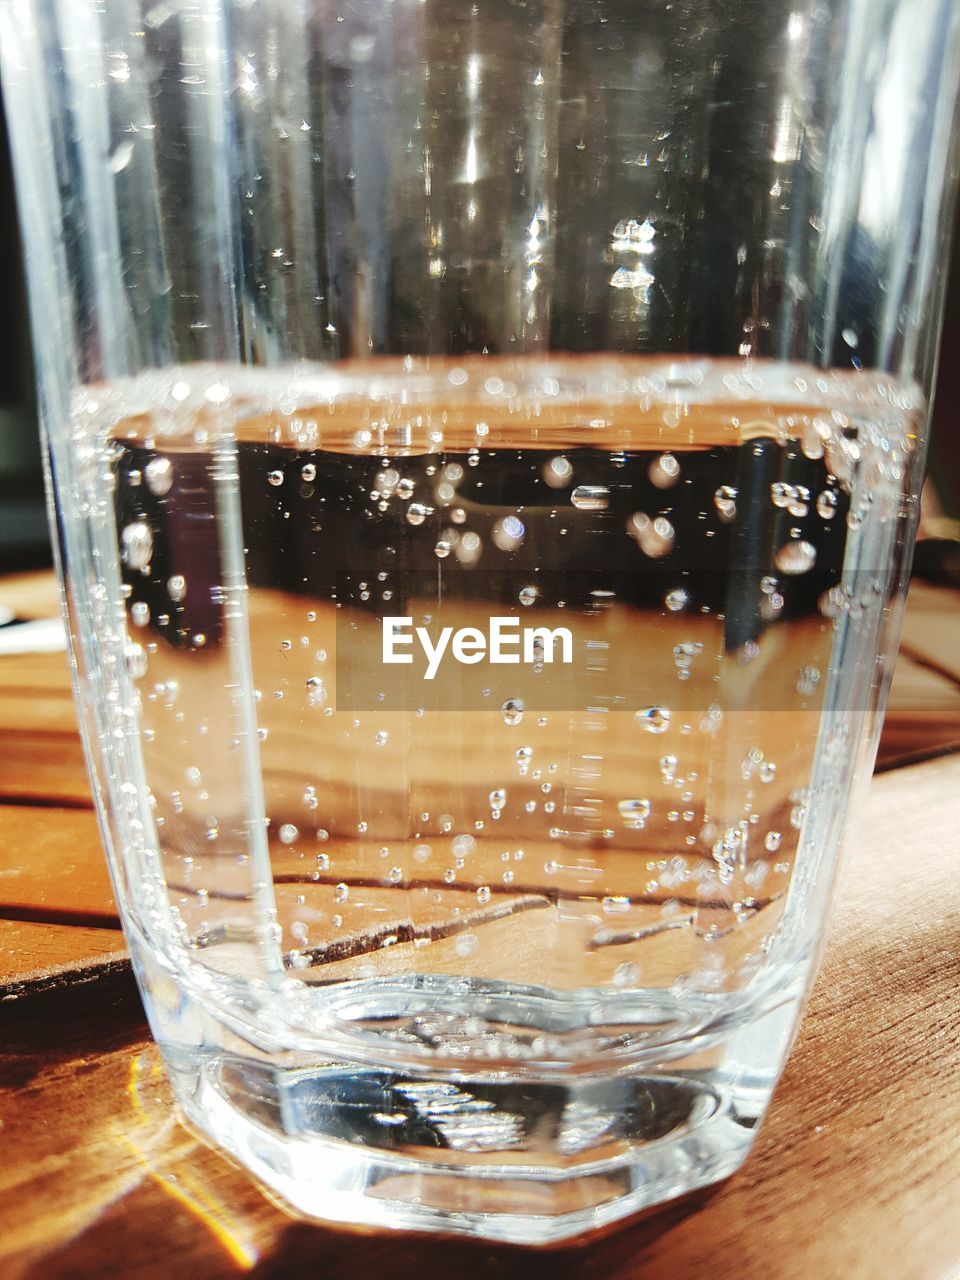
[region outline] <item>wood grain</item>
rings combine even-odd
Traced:
[[[240,1172],[170,1119],[169,1091],[136,1009],[113,993],[89,1004],[24,1002],[0,1011],[4,1093],[0,1099],[6,1158],[0,1167],[0,1272],[6,1280],[112,1275],[164,1280],[186,1267],[194,1277],[220,1277],[250,1271],[260,1277],[352,1279],[365,1274],[495,1276],[500,1280],[700,1280],[949,1280],[960,1266],[960,1222],[954,1195],[960,1172],[960,998],[956,940],[960,933],[960,899],[951,889],[960,848],[960,757],[885,774],[874,781],[839,897],[823,967],[799,1039],[754,1152],[741,1172],[711,1195],[675,1206],[580,1247],[538,1253],[432,1238],[351,1235],[295,1222],[270,1206]]]

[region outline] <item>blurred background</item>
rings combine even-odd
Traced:
[[[6,130],[0,105],[0,235],[7,251],[0,257],[0,294],[5,304],[0,310],[0,574],[42,567],[51,563],[33,387],[33,374],[25,290]],[[915,565],[915,576],[960,587],[960,433],[956,425],[960,395],[960,242],[955,228],[953,259],[943,267],[950,272],[943,340],[935,404],[928,478]]]

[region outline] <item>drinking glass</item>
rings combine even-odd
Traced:
[[[26,251],[52,511],[83,733],[114,886],[151,1025],[184,1115],[297,1211],[341,1223],[452,1231],[528,1243],[560,1241],[727,1176],[744,1160],[782,1068],[818,955],[841,846],[874,757],[908,576],[939,323],[960,53],[960,12],[950,0],[46,0],[0,0],[2,69]]]

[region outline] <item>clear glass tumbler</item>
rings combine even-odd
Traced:
[[[25,239],[53,511],[84,733],[112,874],[144,1001],[181,1108],[193,1123],[299,1212],[341,1222],[455,1231],[534,1244],[567,1238],[729,1175],[744,1160],[782,1067],[814,966],[851,801],[870,773],[908,573],[940,312],[960,40],[954,0],[245,0],[0,0],[2,68]]]

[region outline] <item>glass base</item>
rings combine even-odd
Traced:
[[[273,1071],[247,1059],[215,1058],[203,1062],[190,1089],[181,1073],[177,1093],[190,1123],[241,1163],[298,1214],[333,1223],[462,1234],[520,1244],[540,1245],[565,1241],[726,1177],[740,1166],[751,1145],[755,1118],[703,1078],[649,1075],[556,1085],[529,1081],[449,1082],[331,1062],[309,1070]]]
[[[141,944],[132,946],[150,1019],[180,1106],[193,1128],[247,1169],[295,1213],[334,1224],[460,1234],[520,1244],[541,1245],[570,1240],[732,1175],[747,1155],[787,1052],[799,1005],[796,991],[748,1023],[690,1038],[685,1057],[675,1041],[659,1060],[653,1045],[640,1063],[570,1062],[540,1074],[522,1065],[389,1060],[378,1063],[352,1056],[349,1044],[335,1051],[255,1043],[207,999],[193,994]]]

